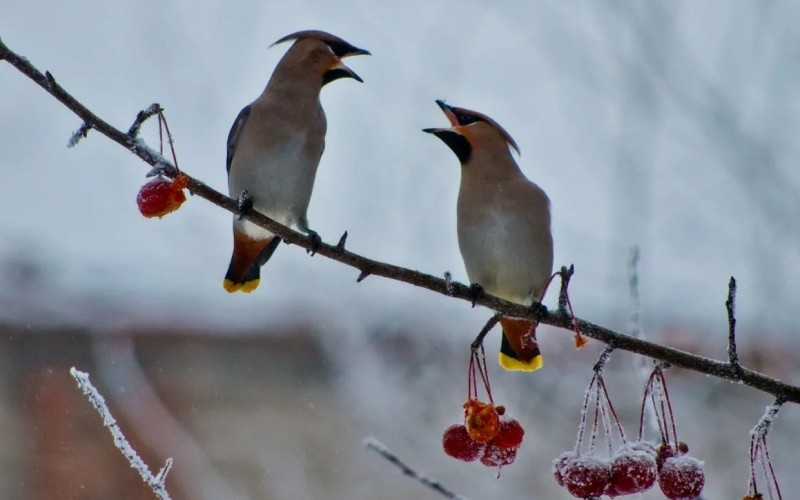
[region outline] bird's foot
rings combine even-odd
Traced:
[[[253,209],[253,203],[251,198],[247,189],[243,189],[239,195],[237,199],[237,211],[239,220],[242,220],[249,211]]]
[[[549,313],[548,308],[543,304],[539,302],[534,302],[530,307],[533,320],[535,324],[538,324],[541,320],[544,317]]]
[[[311,255],[311,256],[315,255],[317,251],[322,243],[322,240],[318,233],[315,231],[309,229],[305,232],[307,232],[307,238],[310,244],[310,248],[307,249],[307,253]]]
[[[485,291],[483,287],[478,283],[471,283],[469,287],[469,291],[472,307],[475,307],[477,301],[485,295]]]

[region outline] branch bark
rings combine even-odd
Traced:
[[[646,356],[672,365],[746,385],[800,405],[800,388],[730,362],[723,362],[629,336],[581,319],[575,319],[582,334],[620,349]],[[357,269],[361,280],[370,275],[388,278],[486,307],[505,316],[521,318],[534,318],[531,308],[510,302],[488,294],[476,298],[469,286],[425,273],[374,260],[346,250],[342,240],[337,246],[322,242],[316,249],[316,253]],[[49,72],[42,73],[26,59],[13,52],[0,39],[0,60],[5,60],[40,86],[77,115],[84,122],[80,130],[83,135],[94,129],[125,148],[153,167],[158,167],[167,177],[175,177],[179,172],[172,163],[134,136],[143,119],[138,117],[131,128],[133,134],[123,132],[100,118],[61,87]],[[314,244],[305,235],[280,224],[264,215],[250,210],[242,217],[279,236],[288,243],[311,249]],[[188,174],[190,192],[234,214],[238,214],[237,202]],[[547,312],[540,319],[541,323],[569,330],[573,328],[571,317],[561,307],[556,311]]]

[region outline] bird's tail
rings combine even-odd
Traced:
[[[267,262],[281,241],[281,238],[274,236],[270,238],[261,240],[251,238],[241,231],[234,229],[234,248],[230,263],[222,286],[230,293],[239,291],[249,293],[256,289],[260,282],[260,267]]]
[[[529,321],[509,318],[502,318],[500,322],[503,332],[501,347],[498,357],[499,363],[504,369],[511,371],[536,371],[542,367],[543,359],[536,339],[535,325]]]

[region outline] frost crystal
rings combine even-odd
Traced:
[[[87,397],[103,419],[103,423],[109,430],[112,435],[115,445],[130,463],[131,467],[138,471],[143,480],[153,491],[160,500],[169,500],[170,498],[165,486],[166,477],[172,465],[172,458],[168,458],[165,465],[155,477],[141,458],[128,442],[111,413],[103,397],[90,382],[88,373],[82,372],[72,367],[69,372],[75,380],[78,386]]]

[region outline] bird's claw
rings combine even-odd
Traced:
[[[469,287],[469,291],[472,307],[475,307],[476,303],[485,293],[484,288],[478,283],[471,283]]]
[[[307,253],[311,255],[311,256],[315,255],[317,251],[322,243],[322,239],[317,232],[312,230],[307,230],[307,238],[310,244],[310,248],[307,249]]]
[[[544,317],[549,313],[548,308],[543,304],[539,302],[533,302],[530,308],[532,316],[534,323],[538,324],[541,320]]]
[[[253,208],[253,203],[251,198],[247,189],[243,189],[237,199],[237,209],[238,215],[239,220],[242,220],[247,213]]]

